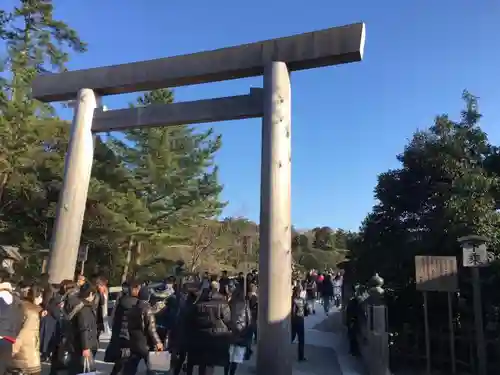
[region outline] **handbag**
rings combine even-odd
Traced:
[[[148,352],[148,369],[147,373],[153,375],[161,375],[168,374],[170,370],[171,356],[169,352],[165,351],[159,352]]]

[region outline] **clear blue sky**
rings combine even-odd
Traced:
[[[464,88],[481,97],[480,108],[485,116],[483,125],[493,142],[500,142],[499,120],[500,102],[500,2],[491,0],[387,1],[359,0],[319,0],[307,2],[295,0],[212,1],[137,0],[57,0],[57,15],[75,27],[89,44],[89,53],[72,58],[70,69],[86,68],[194,52],[256,41],[361,21],[367,24],[365,60],[360,63],[300,72],[292,74],[293,115],[292,126],[293,200],[293,224],[299,228],[327,225],[336,228],[356,229],[374,204],[373,191],[378,173],[398,166],[395,158],[416,129],[429,126],[436,114],[446,112],[455,117],[459,115],[461,93]],[[260,147],[260,120],[215,124],[216,130],[223,134],[223,147],[216,159],[220,167],[225,199],[229,200],[228,215],[244,215],[258,220],[259,208]],[[179,101],[247,93],[250,86],[261,86],[261,78],[182,88],[175,91]],[[123,107],[131,97],[107,97],[104,103],[110,108]]]

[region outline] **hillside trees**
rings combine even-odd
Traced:
[[[327,226],[323,227],[317,227],[307,231],[298,232],[292,228],[292,253],[294,261],[298,267],[305,269],[317,269],[322,271],[329,268],[336,269],[345,260],[346,252],[346,247],[348,243],[347,239],[350,235],[350,233],[341,229],[334,230]]]

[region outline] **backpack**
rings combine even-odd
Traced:
[[[9,341],[14,342],[20,331],[24,322],[24,314],[22,310],[22,305],[20,300],[15,294],[11,294],[12,298],[12,301],[6,301],[4,298],[0,297],[0,339],[5,339]]]

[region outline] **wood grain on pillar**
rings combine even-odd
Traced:
[[[261,375],[291,375],[292,367],[290,354],[291,342],[290,323],[291,301],[291,91],[288,67],[284,62],[272,62],[264,69],[264,115],[262,125],[261,207],[260,222],[260,240],[261,246],[259,260],[259,309],[257,373]]]
[[[94,153],[94,142],[92,132],[92,120],[97,104],[97,99],[92,89],[81,89],[78,93],[74,111],[74,115],[66,157],[64,173],[64,183],[60,193],[52,239],[49,264],[49,282],[58,283],[65,279],[73,279],[75,270],[89,185]]]

